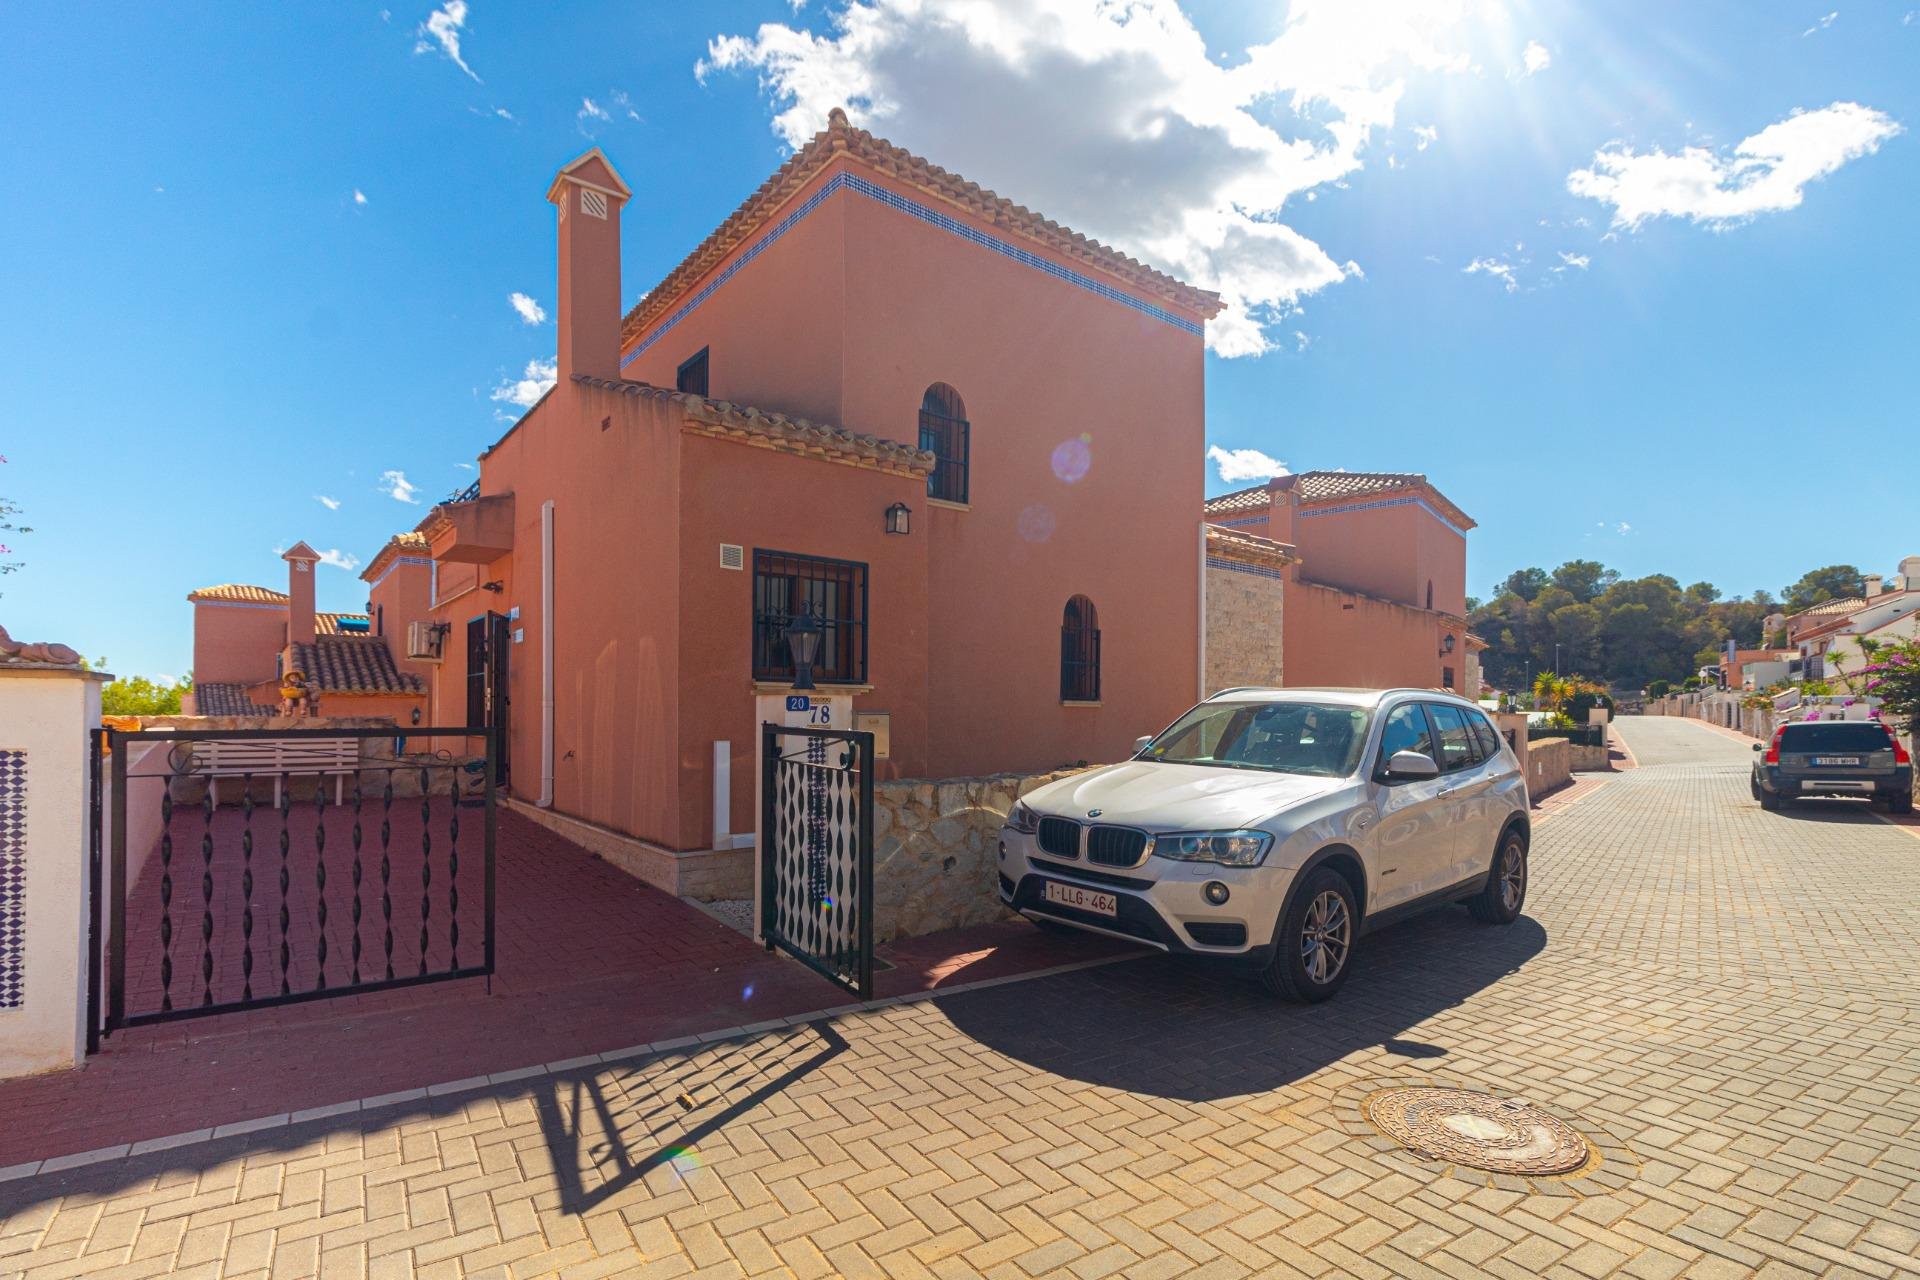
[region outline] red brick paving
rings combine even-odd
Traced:
[[[123,1029],[81,1068],[0,1084],[0,1167],[523,1067],[832,1007],[852,998],[788,959],[776,957],[692,906],[635,880],[545,829],[503,810],[497,823],[498,955],[494,979],[460,980]],[[897,967],[875,975],[883,997],[1049,967],[1120,951],[1097,938],[1059,938],[1013,921],[906,941],[880,950]],[[174,1004],[196,1002],[202,994],[201,813],[174,815]],[[289,854],[290,986],[310,985],[317,973],[317,892],[309,810],[305,841]],[[159,863],[156,858],[129,897],[129,952],[147,959],[129,967],[129,1010],[158,1008]],[[395,906],[396,969],[419,965],[419,801],[412,802],[412,828],[397,814],[391,841]],[[260,840],[261,812],[255,811],[255,990],[278,983],[278,814],[266,813],[271,839]],[[328,816],[329,975],[338,983],[351,963],[351,845],[334,827],[352,816],[336,810]],[[214,919],[219,940],[243,909],[236,816],[216,814]],[[479,954],[480,826],[462,811],[460,891],[462,963]],[[362,830],[362,974],[384,964],[384,918],[378,906],[378,858]],[[436,837],[429,960],[441,964],[447,880]],[[216,950],[213,984],[217,1000],[227,999],[241,980],[240,951],[230,946]],[[449,814],[443,808],[428,817],[439,837]]]

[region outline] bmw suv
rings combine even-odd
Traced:
[[[1521,912],[1528,884],[1529,797],[1516,756],[1475,704],[1436,691],[1246,688],[1214,694],[1140,747],[1133,759],[1047,784],[1016,803],[1001,832],[999,885],[1002,902],[1038,922],[1127,938],[1173,953],[1226,958],[1251,971],[1276,995],[1311,1002],[1327,999],[1343,984],[1361,934],[1428,906],[1464,901],[1481,922],[1510,924]]]

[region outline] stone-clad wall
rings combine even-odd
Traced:
[[[1044,784],[1082,770],[1069,769],[1040,775],[1007,774],[936,781],[902,781],[879,783],[874,787],[875,882],[875,942],[1001,919],[1007,914],[998,901],[998,833],[1015,800]]]
[[[1206,571],[1206,690],[1210,692],[1241,685],[1281,685],[1283,663],[1282,624],[1283,578],[1274,570],[1210,559]]]

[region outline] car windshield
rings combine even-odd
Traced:
[[[1355,770],[1366,736],[1370,713],[1366,709],[1343,705],[1293,701],[1208,703],[1195,708],[1148,744],[1139,758],[1160,762],[1215,766],[1328,777],[1347,776]]]
[[[1891,750],[1891,743],[1885,730],[1877,724],[1862,722],[1826,722],[1788,725],[1781,744],[1782,750],[1797,753],[1822,753],[1841,752],[1857,754]]]

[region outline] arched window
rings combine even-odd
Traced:
[[[1426,585],[1425,607],[1428,611],[1433,609],[1433,584],[1430,579]]]
[[[935,469],[928,475],[927,492],[929,498],[960,503],[969,502],[969,426],[963,401],[952,387],[944,383],[934,383],[924,393],[919,420],[919,447],[933,452],[936,458]]]
[[[1100,634],[1096,609],[1087,597],[1077,594],[1067,602],[1064,610],[1061,643],[1061,700],[1069,702],[1095,702],[1100,700]]]

